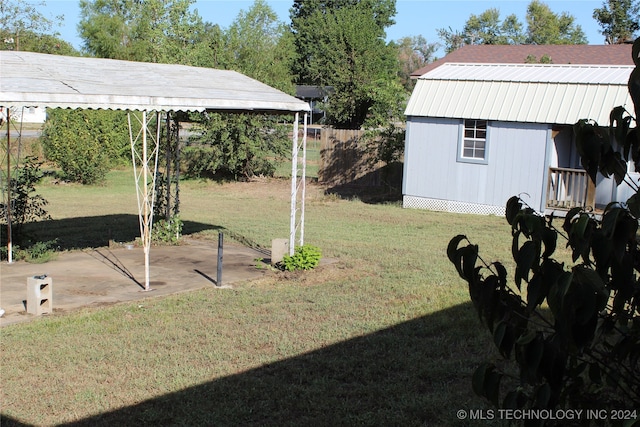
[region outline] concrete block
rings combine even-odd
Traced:
[[[284,256],[289,254],[289,239],[281,238],[277,238],[272,240],[271,254],[271,265],[275,265],[277,263],[282,261]]]
[[[27,313],[39,315],[52,313],[53,309],[52,297],[53,297],[53,282],[51,277],[34,276],[34,277],[27,277]]]

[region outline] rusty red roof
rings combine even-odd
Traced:
[[[413,72],[410,77],[416,78],[432,70],[445,63],[525,63],[528,56],[534,56],[538,61],[544,56],[548,56],[553,64],[629,65],[634,65],[632,58],[632,44],[616,44],[612,45],[466,45],[452,52],[444,57]]]

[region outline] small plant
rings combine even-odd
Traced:
[[[38,264],[45,263],[54,259],[57,255],[56,251],[58,240],[54,238],[54,240],[42,242],[36,242],[27,247],[24,248],[18,245],[13,245],[13,255],[12,257],[13,261],[19,261],[23,260],[30,263],[34,263]],[[3,245],[0,249],[0,259],[4,260],[8,260],[7,248]]]
[[[282,269],[287,271],[304,270],[309,270],[318,266],[321,258],[321,252],[318,247],[310,245],[297,246],[292,256],[286,255],[283,258],[281,265]]]
[[[167,221],[163,219],[156,222],[153,227],[152,232],[152,239],[154,242],[161,243],[178,244],[181,235],[183,224],[182,220],[176,214]]]
[[[38,161],[35,157],[27,156],[11,182],[11,215],[13,226],[13,237],[18,242],[24,238],[23,233],[23,225],[27,223],[50,219],[50,217],[45,208],[48,203],[40,194],[34,194],[36,190],[35,186],[41,179],[43,175],[41,168],[42,163]],[[7,206],[0,204],[0,224],[7,224]]]
[[[25,250],[26,254],[24,258],[27,262],[34,263],[44,263],[53,260],[56,256],[56,252],[55,252],[58,241],[55,238],[54,240],[42,242],[36,242],[26,249]]]

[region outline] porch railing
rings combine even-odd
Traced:
[[[547,197],[546,207],[553,209],[570,209],[576,207],[585,207],[589,206],[594,207],[595,203],[595,187],[589,178],[585,170],[581,169],[561,168],[549,168],[548,174]]]

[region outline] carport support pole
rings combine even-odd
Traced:
[[[295,250],[295,241],[297,232],[299,227],[300,236],[299,243],[301,247],[304,243],[304,218],[306,190],[306,151],[307,113],[304,114],[303,138],[301,147],[298,142],[299,124],[299,113],[295,113],[293,136],[292,159],[291,194],[290,236],[289,239],[289,255],[292,256]],[[302,175],[299,183],[298,181],[298,170],[300,154],[300,148],[302,149]]]
[[[149,121],[147,118],[147,111],[141,111],[142,116],[139,121],[141,125],[140,131],[134,139],[133,134],[133,129],[131,123],[131,111],[128,115],[128,120],[132,154],[132,158],[137,195],[141,236],[144,251],[145,261],[145,292],[150,290],[149,278],[150,274],[149,260],[151,241],[151,237],[153,218],[153,210],[155,198],[160,135],[160,113],[156,111],[156,133],[154,143],[154,148],[149,157],[148,149]],[[141,138],[142,140],[142,153],[137,153],[135,147],[136,141]],[[155,163],[152,175],[148,164],[151,159]],[[137,159],[141,164],[141,168],[138,172],[137,165]],[[152,181],[150,186],[149,179],[151,175]]]
[[[289,256],[294,255],[296,230],[297,208],[297,172],[299,150],[298,141],[298,127],[299,113],[295,113],[292,147],[292,161],[291,184],[291,202],[290,225],[289,248]]]
[[[302,182],[301,199],[300,206],[301,204],[300,221],[300,236],[299,243],[301,247],[304,243],[304,236],[305,214],[306,186],[306,165],[307,143],[307,113],[305,112],[303,117],[303,137],[302,146],[303,150],[302,165]]]
[[[7,213],[7,250],[8,262],[9,264],[13,263],[12,250],[12,221],[11,208],[12,204],[11,195],[11,164],[10,160],[11,156],[10,151],[10,109],[8,106],[6,109],[7,133],[7,193],[6,191],[7,197],[5,208]]]

